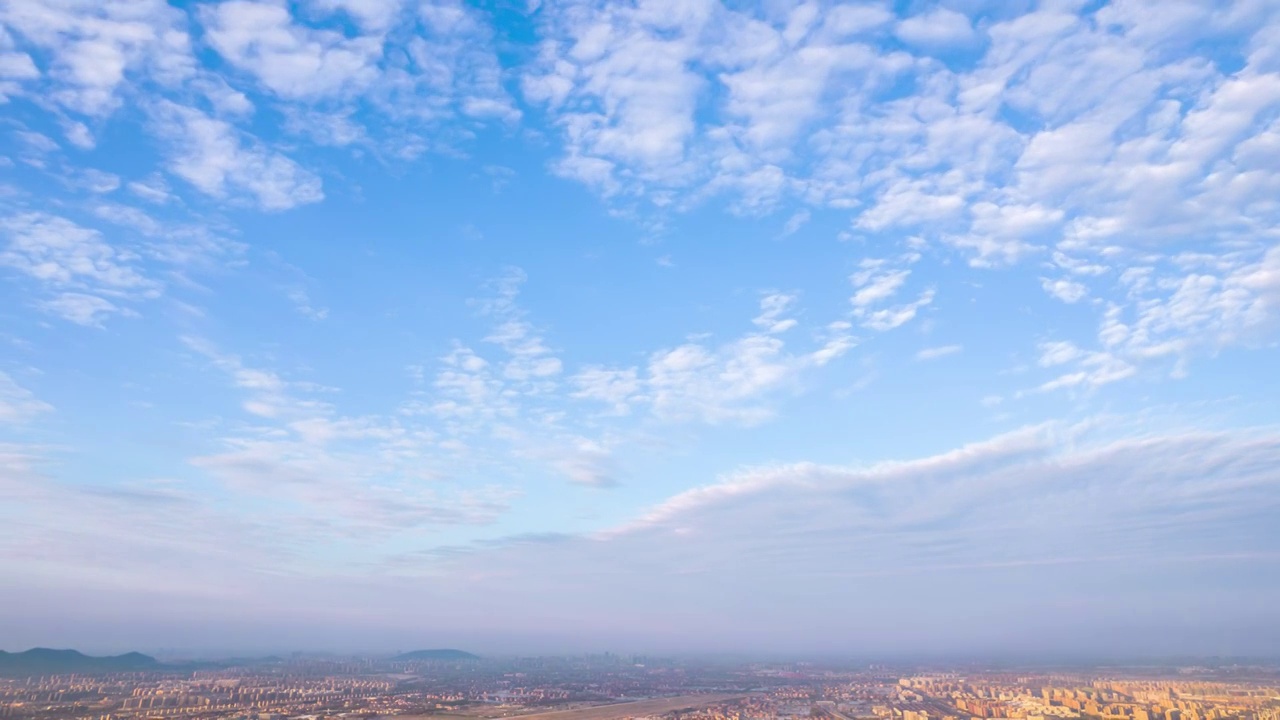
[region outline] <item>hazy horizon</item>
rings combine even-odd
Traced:
[[[122,651],[185,647],[272,651],[455,647],[472,651],[1111,657],[1275,656],[1280,650],[1280,2],[903,0],[896,2],[661,0],[228,0],[224,2],[9,0],[0,3],[0,615],[0,647]]]

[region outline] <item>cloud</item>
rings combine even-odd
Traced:
[[[293,9],[279,2],[238,0],[202,7],[199,15],[213,47],[232,65],[254,77],[259,84],[286,103],[287,128],[324,145],[370,147],[388,155],[411,159],[429,147],[456,153],[454,144],[470,137],[471,131],[454,125],[458,119],[515,123],[521,116],[502,84],[502,70],[497,61],[492,32],[485,14],[453,0],[437,0],[416,4],[412,11],[399,0],[358,3],[341,0],[319,0]],[[348,15],[359,30],[353,35],[314,26],[316,20],[326,20],[336,13]]]
[[[11,425],[24,423],[39,415],[52,411],[52,406],[36,398],[33,393],[17,384],[10,375],[0,370],[0,424],[7,424]]]
[[[932,303],[935,293],[930,289],[922,292],[916,300],[910,303],[871,311],[863,311],[859,313],[862,325],[867,328],[879,332],[883,332],[897,328],[912,320],[921,309]]]
[[[763,10],[697,2],[670,13],[654,2],[623,8],[586,1],[540,9],[544,37],[537,60],[522,73],[525,97],[542,105],[561,134],[563,148],[558,170],[595,188],[612,203],[625,206],[645,198],[656,208],[681,209],[721,194],[740,212],[765,212],[789,198],[814,207],[849,211],[856,229],[870,239],[903,232],[927,238],[929,246],[955,251],[976,269],[1009,270],[1046,255],[1073,277],[1048,278],[1043,287],[1051,296],[1104,313],[1114,304],[1124,313],[1142,312],[1125,287],[1082,280],[1170,262],[1191,246],[1227,262],[1242,253],[1256,257],[1269,250],[1280,207],[1266,199],[1280,192],[1280,175],[1274,171],[1280,74],[1267,45],[1280,23],[1275,9],[1255,4],[1187,8],[1171,20],[1146,1],[1074,11],[1052,5],[985,19],[980,33],[965,15],[935,6],[899,19],[879,6],[815,13],[809,5]],[[865,311],[864,326],[889,329],[909,319],[932,297],[922,293],[911,303]],[[906,279],[899,266],[865,288],[864,305]],[[1240,47],[1240,65],[1228,67],[1206,53],[1204,41]],[[930,57],[944,50],[962,50],[967,60],[951,65]],[[891,31],[907,49],[885,41]],[[1188,335],[1177,344],[1200,344]]]
[[[575,484],[596,487],[616,486],[625,472],[614,454],[639,443],[653,442],[654,427],[668,424],[753,425],[771,418],[779,397],[803,391],[803,380],[846,353],[854,344],[848,322],[836,321],[811,334],[813,340],[806,349],[791,348],[782,338],[798,330],[795,296],[775,292],[763,294],[751,331],[717,344],[701,338],[651,352],[641,366],[584,365],[567,369],[529,318],[531,313],[521,306],[519,293],[528,276],[512,267],[487,285],[488,295],[472,303],[493,325],[483,336],[486,347],[455,341],[452,350],[442,357],[431,381],[425,367],[417,369],[423,380],[400,410],[405,416],[435,421],[431,429],[471,462],[502,463],[505,458],[520,458],[522,473],[544,469]]]
[[[811,214],[809,210],[805,209],[798,210],[788,219],[780,233],[780,237],[788,237],[794,234],[810,220]]]
[[[232,64],[253,74],[272,91],[287,98],[318,98],[362,91],[378,77],[376,63],[382,52],[382,39],[376,36],[346,37],[339,32],[306,28],[295,24],[287,7],[277,2],[232,1],[203,6],[200,13],[210,45]],[[364,17],[377,21],[382,19],[371,12]]]
[[[968,44],[974,39],[975,34],[967,16],[945,8],[936,8],[925,13],[907,18],[898,24],[895,30],[897,37],[909,44],[931,49],[942,48]]]
[[[300,314],[308,319],[315,321],[327,319],[329,312],[328,308],[314,306],[309,295],[304,288],[296,287],[288,290],[288,299],[293,303],[295,308]]]
[[[43,213],[27,212],[0,220],[0,229],[9,239],[0,256],[0,265],[18,271],[37,283],[46,298],[40,303],[43,308],[77,324],[96,325],[107,315],[123,311],[115,302],[130,302],[157,297],[161,291],[160,284],[146,277],[137,267],[139,258],[136,254],[109,244],[98,230],[83,227],[64,218]]]
[[[1080,283],[1064,279],[1051,280],[1043,277],[1041,283],[1046,293],[1066,303],[1071,304],[1078,302],[1088,295],[1088,289]]]
[[[917,360],[925,361],[937,359],[962,352],[964,346],[957,344],[925,348],[917,352],[915,356]]]
[[[780,164],[792,159],[792,146],[811,123],[831,113],[824,102],[830,92],[879,81],[883,65],[899,65],[904,57],[894,56],[884,63],[859,34],[890,20],[881,8],[839,8],[824,15],[805,5],[766,18],[711,2],[688,3],[675,10],[662,3],[642,3],[633,8],[580,2],[543,9],[544,37],[536,63],[523,72],[522,87],[527,100],[545,105],[564,138],[564,156],[554,167],[560,174],[583,181],[608,197],[649,193],[658,206],[669,203],[676,188],[703,187],[692,199],[723,192],[737,195],[737,209],[755,213],[774,206],[786,192],[796,187]],[[703,106],[713,114],[699,119]]]
[[[101,326],[103,320],[112,314],[126,312],[120,306],[102,297],[78,292],[64,292],[39,302],[39,308],[77,324],[87,326]]]
[[[1265,648],[1275,638],[1257,638],[1257,627],[1274,627],[1274,602],[1253,603],[1231,588],[1251,587],[1254,598],[1268,600],[1280,591],[1270,571],[1280,556],[1268,522],[1277,510],[1273,467],[1280,458],[1280,440],[1271,431],[1187,432],[1105,439],[1082,426],[1037,425],[921,459],[861,466],[798,463],[748,468],[674,496],[608,531],[434,547],[372,565],[353,581],[317,571],[315,580],[330,587],[325,606],[334,615],[370,601],[350,588],[357,583],[379,599],[376,612],[346,617],[370,630],[423,613],[463,627],[488,617],[493,631],[506,636],[531,623],[552,629],[553,642],[573,642],[570,631],[614,644],[672,651],[711,646],[740,650],[839,651],[853,637],[871,652],[1058,651],[1124,652],[1138,646],[1181,652],[1225,645],[1238,653]],[[1212,609],[1213,631],[1188,634],[1182,607]],[[250,591],[275,601],[311,585],[293,578]],[[943,582],[957,599],[941,608],[923,589]],[[1068,614],[1043,599],[1045,586],[1053,586]],[[1126,607],[1156,608],[1136,625]],[[557,621],[567,614],[575,619],[571,631]],[[630,617],[624,629],[615,622],[618,611]],[[911,622],[912,634],[889,630]],[[1109,629],[1101,645],[1094,631]],[[1109,602],[1095,602],[1105,588]]]
[[[1096,441],[1064,425],[1029,428],[920,460],[855,468],[804,463],[747,469],[717,483],[676,495],[632,522],[609,532],[547,546],[518,545],[473,553],[466,562],[488,566],[492,577],[469,586],[476,591],[498,583],[522,587],[543,608],[554,599],[571,603],[586,628],[603,621],[600,608],[635,610],[636,633],[663,632],[658,624],[672,621],[668,611],[645,611],[656,587],[697,616],[713,604],[725,623],[699,624],[697,645],[729,641],[730,628],[753,627],[766,616],[787,627],[739,643],[793,643],[810,649],[836,627],[842,638],[854,633],[863,646],[901,647],[902,636],[883,632],[883,595],[909,599],[920,585],[945,581],[953,587],[1000,589],[965,602],[952,613],[904,599],[890,613],[927,624],[913,636],[935,648],[972,647],[996,625],[1037,632],[1038,642],[1061,648],[1072,644],[1073,627],[1099,623],[1138,632],[1112,605],[1091,604],[1067,617],[1046,608],[1033,588],[1052,578],[1083,597],[1103,586],[1131,602],[1169,589],[1150,580],[1168,563],[1171,572],[1198,573],[1226,562],[1260,571],[1280,559],[1280,547],[1264,541],[1267,514],[1274,511],[1275,478],[1264,469],[1280,457],[1280,441],[1270,433],[1197,433]],[[779,621],[776,610],[798,601],[784,588],[803,584],[810,611]],[[879,606],[874,624],[849,606],[849,588],[871,586],[877,593],[854,600],[855,608]],[[1200,591],[1184,584],[1176,592],[1183,601]],[[975,615],[978,605],[993,603],[998,612]],[[744,596],[724,590],[747,585],[757,588]],[[610,578],[587,589],[582,583],[586,577]],[[1171,613],[1158,621],[1174,628],[1180,621]],[[841,602],[811,601],[830,594]]]
[[[850,279],[856,289],[850,301],[853,306],[853,315],[863,327],[880,332],[884,332],[902,326],[914,318],[920,309],[932,303],[935,294],[933,289],[925,289],[915,301],[895,306],[883,307],[883,303],[893,297],[904,284],[911,273],[910,267],[902,267],[918,261],[920,255],[912,253],[896,259],[877,259],[867,258],[859,262],[859,271],[853,274]]]
[[[402,0],[312,0],[311,5],[318,9],[330,12],[341,11],[353,17],[362,28],[371,32],[384,32],[393,26],[402,12],[405,4]]]
[[[447,493],[427,482],[433,476],[431,452],[438,440],[430,430],[405,425],[397,416],[344,416],[303,383],[289,380],[272,371],[247,365],[237,356],[222,353],[202,338],[185,338],[186,345],[228,376],[232,387],[243,393],[242,409],[252,421],[218,440],[219,451],[191,458],[191,463],[221,481],[229,491],[248,497],[267,497],[286,504],[293,512],[312,513],[330,523],[336,532],[385,534],[438,525],[491,523],[505,511],[513,490],[497,486],[457,489]]]
[[[1264,253],[1236,252],[1224,256],[1206,255],[1184,255],[1162,265],[1131,268],[1119,277],[1131,304],[1110,303],[1099,323],[1094,351],[1076,350],[1070,360],[1077,360],[1080,367],[1041,386],[1047,390],[1083,386],[1096,387],[1133,376],[1143,367],[1163,367],[1172,377],[1186,376],[1191,360],[1232,345],[1257,346],[1280,325],[1280,249],[1272,248]],[[1061,347],[1077,347],[1070,342],[1060,341],[1041,345],[1052,350],[1050,357],[1062,358]]]
[[[186,31],[184,13],[160,0],[144,0],[132,3],[104,3],[82,0],[52,0],[41,4],[11,3],[0,9],[0,23],[21,38],[50,56],[47,74],[34,73],[19,59],[11,62],[17,72],[9,75],[29,82],[47,78],[50,85],[48,99],[71,111],[94,117],[106,116],[121,106],[121,92],[130,82],[130,75],[171,87],[195,73],[195,63]],[[69,137],[85,139],[77,129]]]
[[[794,392],[801,377],[845,354],[854,345],[847,323],[831,323],[817,348],[802,353],[788,349],[781,335],[798,326],[796,319],[787,315],[796,299],[783,293],[766,293],[760,300],[760,313],[752,320],[757,330],[716,346],[696,340],[652,353],[643,367],[612,368],[590,367],[572,377],[577,389],[573,396],[610,404],[615,414],[628,414],[634,406],[646,406],[655,418],[668,422],[692,422],[754,425],[773,417],[770,400],[790,387]]]
[[[1083,351],[1068,341],[1041,343],[1039,365],[1047,368],[1070,364],[1074,366],[1073,370],[1040,385],[1038,390],[1044,392],[1066,389],[1095,389],[1104,385],[1128,378],[1136,374],[1137,370],[1131,363],[1116,355],[1106,351]]]
[[[855,277],[854,283],[858,288],[851,301],[855,307],[860,308],[879,303],[895,294],[910,274],[910,269],[900,269],[880,274],[872,274],[864,271]]]
[[[222,236],[206,223],[177,221],[166,218],[162,220],[137,207],[113,202],[102,202],[91,211],[97,217],[141,235],[147,239],[137,244],[138,254],[167,266],[167,272],[187,273],[204,270],[213,270],[237,263],[247,248],[244,244]]]
[[[487,13],[453,0],[406,4],[398,0],[316,0],[304,3],[244,0],[177,7],[159,0],[108,4],[71,0],[56,0],[39,6],[19,2],[0,8],[0,97],[23,96],[36,101],[37,119],[77,149],[93,149],[109,118],[125,127],[138,118],[116,112],[126,104],[143,109],[148,137],[138,157],[150,158],[149,145],[159,144],[166,171],[210,198],[276,212],[324,199],[319,175],[305,166],[315,145],[337,146],[390,159],[411,160],[427,150],[457,155],[484,123],[517,123],[521,115],[505,88]],[[183,194],[171,192],[154,172],[148,179],[127,181],[129,190],[152,202],[173,204]],[[25,135],[45,141],[22,158],[34,167],[58,170],[38,154],[54,152],[59,147],[46,130]],[[284,122],[262,124],[254,119],[265,93]],[[202,25],[200,38],[217,58],[195,52],[189,28]],[[349,32],[332,29],[339,18],[350,19]],[[70,168],[63,174],[80,182],[78,169]],[[395,53],[383,53],[387,40],[394,39]],[[115,190],[93,182],[95,193]]]
[[[920,459],[855,466],[796,463],[748,467],[670,497],[630,519],[597,532],[513,537],[466,544],[434,541],[380,546],[364,528],[352,535],[274,503],[270,513],[229,513],[219,504],[199,501],[190,485],[160,481],[88,486],[33,478],[40,459],[22,448],[0,447],[5,495],[23,509],[14,526],[39,545],[0,547],[25,593],[35,565],[108,603],[126,600],[139,583],[163,597],[178,623],[199,614],[220,637],[245,630],[246,609],[267,613],[328,588],[301,624],[323,628],[338,618],[366,639],[425,613],[445,627],[471,627],[483,617],[506,641],[531,623],[550,629],[552,643],[572,643],[576,633],[642,650],[690,650],[711,645],[745,651],[838,651],[853,637],[870,652],[1128,651],[1137,646],[1187,654],[1212,647],[1245,654],[1269,646],[1275,637],[1257,637],[1257,627],[1274,627],[1275,566],[1280,553],[1269,523],[1275,512],[1280,440],[1270,429],[1133,435],[1098,420],[1082,425],[1035,425]],[[359,496],[344,500],[360,516],[411,528],[423,516]],[[263,491],[278,492],[311,475],[276,461]],[[1197,607],[1216,619],[1207,631],[1186,632],[1185,607]],[[955,601],[940,607],[923,589],[942,583],[953,589]],[[245,448],[238,461],[246,468],[263,459],[266,449]],[[235,616],[205,613],[206,606],[231,600]],[[1153,607],[1137,625],[1125,607]],[[1047,585],[1073,613],[1044,601]],[[890,629],[909,622],[915,630],[908,636]],[[631,618],[623,629],[615,622],[618,611]],[[573,629],[557,621],[569,614]],[[1108,629],[1100,646],[1096,629]]]
[[[772,293],[764,296],[760,302],[761,313],[753,320],[753,324],[770,334],[778,334],[794,328],[799,322],[793,318],[784,317],[790,308],[791,309],[796,300],[795,296],[779,293]]]
[[[74,184],[94,194],[105,194],[113,192],[121,186],[121,179],[114,174],[91,168],[87,168],[77,172],[73,180]]]
[[[162,177],[157,176],[145,181],[130,181],[127,186],[129,191],[146,201],[161,204],[168,203],[174,199],[166,183]]]
[[[511,268],[495,282],[497,297],[481,304],[487,315],[494,317],[498,323],[484,340],[499,346],[510,356],[503,368],[503,375],[509,380],[525,383],[541,383],[561,373],[563,364],[546,345],[544,340],[524,318],[524,312],[516,305],[515,300],[521,286],[527,278],[522,270]]]
[[[282,210],[324,199],[320,179],[291,160],[246,137],[227,122],[208,116],[198,110],[162,100],[154,109],[153,122],[156,130],[168,145],[169,169],[205,194],[221,199],[245,195],[265,210]]]
[[[618,370],[595,367],[587,367],[574,375],[571,380],[577,389],[572,393],[571,397],[596,401],[612,406],[612,412],[621,416],[631,413],[632,404],[644,400],[641,395],[642,385],[636,367]]]
[[[606,488],[618,484],[617,471],[611,449],[597,441],[586,438],[570,438],[568,445],[554,450],[551,461],[556,469],[576,484],[598,488]]]

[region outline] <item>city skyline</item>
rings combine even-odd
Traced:
[[[838,2],[326,0],[217,2],[0,0],[0,596],[0,648],[380,651],[443,646],[486,652],[691,652],[960,656],[1271,656],[1280,640],[1280,24],[1275,1]]]
[[[442,658],[438,651],[393,657],[294,656],[216,663],[163,664],[144,656],[117,659],[117,667],[54,673],[49,652],[39,673],[16,672],[13,666],[0,667],[0,714],[22,720],[170,718],[284,720],[473,718],[479,720],[516,717],[532,720],[777,720],[808,717],[832,720],[970,720],[1005,718],[1032,720],[1275,720],[1280,709],[1275,665],[1189,665],[1052,668],[968,666],[867,665],[845,662],[693,662],[658,658],[605,655],[578,657]]]

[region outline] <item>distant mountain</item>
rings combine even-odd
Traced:
[[[157,670],[161,666],[153,657],[134,652],[116,656],[96,657],[85,655],[75,650],[62,650],[42,648],[35,648],[23,652],[11,653],[0,651],[0,675],[28,675],[80,673],[87,674]]]
[[[480,660],[479,656],[456,649],[429,649],[409,652],[394,656],[393,661],[420,661],[424,660],[447,661],[457,661]]]

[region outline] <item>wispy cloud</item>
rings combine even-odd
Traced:
[[[52,406],[40,400],[29,390],[21,386],[7,373],[0,371],[0,424],[18,424],[23,423],[39,415],[52,411]]]
[[[917,360],[925,361],[937,359],[956,354],[962,352],[964,346],[957,344],[948,345],[925,348],[917,352],[915,356]]]
[[[319,178],[290,159],[248,139],[230,123],[207,115],[196,109],[165,101],[156,106],[153,118],[156,131],[169,147],[169,170],[204,193],[222,199],[246,195],[263,210],[282,210],[321,200],[324,196]]]
[[[109,245],[99,232],[76,224],[64,218],[40,213],[24,213],[0,220],[0,228],[9,240],[0,255],[0,264],[24,274],[41,287],[41,306],[77,324],[96,325],[105,316],[125,310],[119,304],[155,297],[161,292],[161,286],[137,270],[138,255]]]
[[[613,412],[625,414],[634,406],[643,406],[664,421],[751,424],[761,423],[772,416],[771,401],[789,388],[795,391],[801,378],[846,353],[854,344],[847,323],[837,321],[824,328],[825,339],[815,348],[799,352],[789,349],[781,336],[799,325],[796,319],[790,316],[796,297],[772,292],[761,297],[759,315],[752,321],[758,329],[715,347],[703,342],[691,342],[652,353],[644,367],[588,368],[574,376],[578,397],[600,401],[612,406]]]

